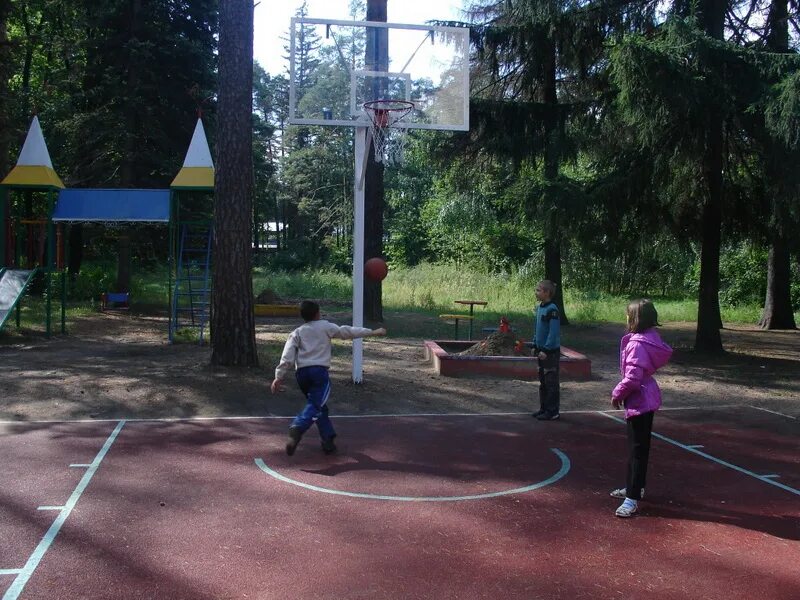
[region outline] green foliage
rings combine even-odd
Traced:
[[[794,72],[787,75],[775,85],[771,91],[765,111],[767,125],[773,134],[791,148],[800,149],[800,68]]]
[[[768,251],[748,243],[744,243],[726,249],[722,254],[720,263],[721,279],[720,302],[728,307],[736,307],[744,304],[751,305],[756,305],[764,299],[766,291],[766,268]]]
[[[519,273],[501,275],[475,271],[462,266],[425,264],[410,268],[393,267],[383,284],[383,295],[386,320],[392,335],[409,335],[423,337],[452,334],[452,326],[438,322],[438,315],[443,313],[464,312],[467,308],[454,304],[455,300],[468,299],[485,300],[489,303],[485,308],[475,307],[476,326],[495,326],[501,316],[507,316],[511,322],[525,333],[531,324],[531,315],[535,305],[534,288],[537,281]],[[268,287],[280,297],[294,299],[309,298],[338,303],[349,303],[352,298],[351,280],[348,276],[337,273],[266,273],[259,271],[254,275],[254,289],[257,293]],[[594,290],[567,289],[565,293],[566,310],[574,323],[605,322],[623,324],[625,320],[625,307],[631,298],[645,295],[613,295]],[[647,294],[655,301],[662,322],[695,321],[697,314],[697,301],[688,299]],[[723,307],[722,316],[725,323],[754,323],[760,317],[762,300]],[[417,313],[428,318],[423,325],[416,326],[403,320],[394,321],[392,312]],[[431,322],[436,329],[431,332]]]
[[[109,263],[104,264],[92,263],[84,263],[78,276],[68,286],[69,291],[68,293],[71,300],[89,302],[94,304],[99,303],[101,294],[109,291],[113,291],[116,280],[116,266]]]
[[[348,302],[352,300],[352,287],[350,278],[342,274],[328,271],[312,271],[292,272],[270,271],[259,268],[254,271],[253,278],[253,289],[256,296],[265,290],[270,289],[281,298],[294,300],[311,299],[333,302]]]

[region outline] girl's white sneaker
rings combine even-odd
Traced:
[[[626,518],[631,517],[638,512],[638,501],[626,498],[622,504],[616,509],[615,515],[619,517]]]
[[[619,488],[611,491],[609,496],[619,499],[626,499],[626,488],[622,487],[624,488]],[[641,488],[640,499],[644,499],[645,490],[644,488]]]

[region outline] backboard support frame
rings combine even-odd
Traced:
[[[356,69],[350,72],[350,118],[326,118],[320,114],[317,118],[297,114],[298,99],[296,84],[296,49],[298,25],[314,25],[325,26],[327,30],[332,26],[355,28],[365,28],[424,32],[431,39],[431,44],[435,44],[437,35],[455,40],[452,44],[460,53],[457,57],[460,61],[458,71],[461,75],[461,85],[456,88],[461,104],[454,113],[459,117],[455,123],[423,122],[411,120],[399,126],[410,129],[453,131],[469,131],[469,30],[465,28],[429,25],[421,25],[372,21],[357,21],[313,18],[307,17],[293,17],[291,21],[289,67],[289,125],[305,125],[359,127],[364,125],[365,117],[352,109],[360,107],[355,97],[355,72],[371,72],[377,75],[403,76],[411,82],[415,73],[405,71],[409,66],[413,67],[412,60],[418,49],[401,66],[403,71],[393,72],[391,68],[383,71],[364,69]],[[408,93],[402,100],[415,100]],[[378,100],[383,98],[369,97],[362,101]]]
[[[353,244],[353,327],[363,327],[364,286],[364,260],[365,176],[370,149],[374,144],[369,127],[370,121],[362,107],[365,102],[380,100],[401,100],[414,103],[417,110],[410,119],[397,122],[395,128],[448,131],[469,131],[469,30],[465,28],[366,21],[334,20],[294,16],[291,20],[290,53],[289,125],[354,127]],[[328,46],[328,56],[339,56],[328,64],[339,65],[337,80],[339,96],[334,97],[335,109],[312,103],[306,114],[298,114],[298,92],[296,85],[296,55],[298,25],[325,26],[324,38],[333,37],[333,46]],[[332,30],[336,26],[347,28],[386,29],[387,35],[371,37],[365,34],[363,39],[385,44],[386,59],[381,58],[374,63],[353,51],[348,61]],[[359,78],[384,77],[388,80],[402,81],[402,98],[382,97],[359,97]],[[352,381],[357,384],[363,383],[363,348],[362,339],[354,339],[352,349]],[[411,40],[403,38],[405,31],[425,33]],[[397,53],[390,55],[390,47],[401,47]],[[364,58],[362,65],[356,65],[355,57]],[[437,43],[441,45],[435,50],[431,50]]]

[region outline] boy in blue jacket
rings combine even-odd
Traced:
[[[560,315],[558,307],[553,301],[555,293],[555,284],[549,280],[541,280],[535,288],[535,295],[540,304],[537,308],[536,313],[534,341],[534,352],[538,359],[540,410],[533,414],[536,419],[546,421],[557,420],[559,416],[560,404],[559,364],[560,356]]]

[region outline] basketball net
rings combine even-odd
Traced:
[[[374,147],[374,162],[394,165],[402,163],[407,132],[406,128],[395,126],[403,121],[406,116],[410,114],[414,107],[413,102],[394,100],[378,100],[365,103],[363,109],[369,120],[369,128],[372,136]]]

